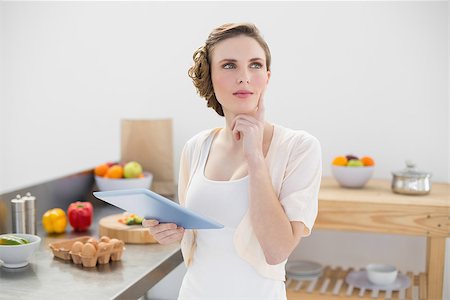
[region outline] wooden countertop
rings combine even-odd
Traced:
[[[323,177],[319,197],[319,210],[315,225],[316,229],[355,231],[373,233],[381,233],[420,236],[426,237],[427,247],[425,258],[426,262],[426,272],[419,275],[420,299],[442,299],[443,280],[444,274],[446,238],[450,238],[450,183],[432,183],[431,192],[426,195],[408,195],[396,194],[391,191],[391,180],[371,179],[363,189],[352,189],[340,187],[333,177]],[[289,300],[302,299],[335,299],[334,295],[321,293],[312,294],[307,292],[293,293],[288,291]],[[346,299],[362,299],[356,295]],[[364,299],[373,299],[369,294]]]
[[[323,177],[319,196],[319,213],[316,221],[315,228],[325,229],[370,232],[404,234],[431,237],[450,237],[450,210],[449,191],[450,185],[445,183],[432,183],[431,193],[427,195],[416,196],[397,194],[391,192],[389,180],[371,179],[363,189],[355,189],[343,188],[331,177]]]
[[[336,180],[332,177],[323,177],[321,187],[319,194],[319,200],[334,201],[356,202],[365,203],[409,205],[443,207],[450,208],[450,184],[446,183],[436,183],[432,182],[431,191],[428,195],[405,195],[393,193],[391,190],[391,181],[382,179],[371,179],[364,188],[360,189],[343,188],[339,186]]]

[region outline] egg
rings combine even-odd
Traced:
[[[83,243],[79,241],[76,241],[72,246],[70,251],[74,253],[80,253],[82,251]]]
[[[94,245],[90,243],[85,243],[82,248],[81,255],[85,257],[94,257],[97,251]]]
[[[109,247],[110,249],[110,243],[102,242],[101,241],[98,245],[98,251],[103,251],[108,250]]]
[[[86,242],[89,243],[93,245],[94,245],[95,249],[98,249],[98,242],[95,238],[91,238]]]
[[[120,241],[118,239],[112,238],[112,240],[111,238],[109,242],[114,245],[118,243]]]
[[[121,249],[123,246],[123,242],[120,240],[114,238],[110,240],[110,242],[113,246],[113,249]]]
[[[100,238],[100,242],[104,242],[108,243],[110,240],[111,239],[107,236],[103,236]]]

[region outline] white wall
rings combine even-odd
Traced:
[[[3,177],[4,163],[4,154],[6,146],[5,139],[3,138],[5,134],[4,131],[4,115],[5,107],[4,102],[5,100],[3,94],[3,61],[4,57],[3,52],[3,19],[4,21],[3,14],[3,2],[0,1],[0,193],[4,185],[2,184],[4,176]]]
[[[251,20],[259,25],[271,48],[273,56],[273,70],[271,83],[267,93],[268,119],[290,127],[306,129],[319,138],[323,146],[324,174],[329,175],[328,163],[335,155],[349,153],[373,155],[377,162],[376,178],[390,178],[390,171],[401,169],[406,158],[414,159],[421,169],[433,172],[434,181],[448,181],[448,158],[447,47],[447,2],[313,3],[256,4],[189,3],[90,3],[4,2],[4,78],[6,106],[2,110],[9,129],[4,136],[6,159],[0,192],[24,186],[91,167],[98,163],[119,157],[119,119],[124,118],[149,118],[172,117],[175,123],[175,157],[177,162],[183,142],[202,128],[222,125],[222,120],[204,107],[186,74],[194,49],[200,45],[213,27],[227,21]]]
[[[318,137],[323,146],[324,175],[330,175],[329,163],[335,155],[351,153],[374,156],[377,163],[375,177],[390,179],[392,170],[402,169],[405,158],[414,159],[421,169],[432,172],[434,181],[449,182],[448,29],[448,3],[441,2],[266,2],[198,3],[136,2],[132,3],[112,2],[4,2],[2,36],[4,65],[1,69],[3,88],[0,123],[9,125],[1,137],[2,149],[5,156],[0,173],[0,193],[90,168],[100,163],[119,158],[120,118],[173,118],[176,171],[181,147],[188,138],[202,129],[222,125],[222,119],[206,108],[203,101],[199,99],[187,75],[194,50],[201,45],[212,28],[225,22],[250,21],[258,25],[271,48],[273,59],[271,84],[266,94],[268,120],[293,128],[304,129]],[[312,237],[304,240],[294,255],[342,265],[362,265],[371,260],[389,261],[406,270],[424,271],[425,261],[415,259],[425,254],[424,240],[420,238],[317,231]],[[374,245],[388,246],[390,250],[386,256],[375,249]],[[327,252],[329,245],[340,245],[337,251]],[[405,247],[414,251],[410,256],[401,251]]]

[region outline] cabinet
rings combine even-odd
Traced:
[[[363,189],[351,189],[341,188],[332,177],[323,177],[319,197],[319,212],[314,229],[338,230],[424,236],[427,240],[426,263],[426,272],[417,275],[407,272],[408,276],[412,279],[413,285],[403,293],[394,292],[391,296],[381,293],[377,295],[367,291],[363,293],[359,290],[350,291],[344,279],[349,270],[326,268],[321,278],[312,286],[310,282],[299,283],[294,280],[287,282],[287,294],[289,300],[310,299],[335,299],[339,297],[343,299],[382,299],[386,298],[399,299],[413,299],[413,292],[418,299],[437,300],[442,300],[443,281],[445,258],[445,241],[449,236],[450,212],[450,184],[444,183],[433,183],[431,193],[424,196],[410,196],[391,193],[389,180],[372,179]]]

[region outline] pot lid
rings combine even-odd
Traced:
[[[406,167],[405,169],[398,171],[392,172],[393,175],[397,176],[413,178],[422,178],[431,177],[431,173],[417,170],[415,163],[409,160],[407,160],[406,162],[405,160]]]

